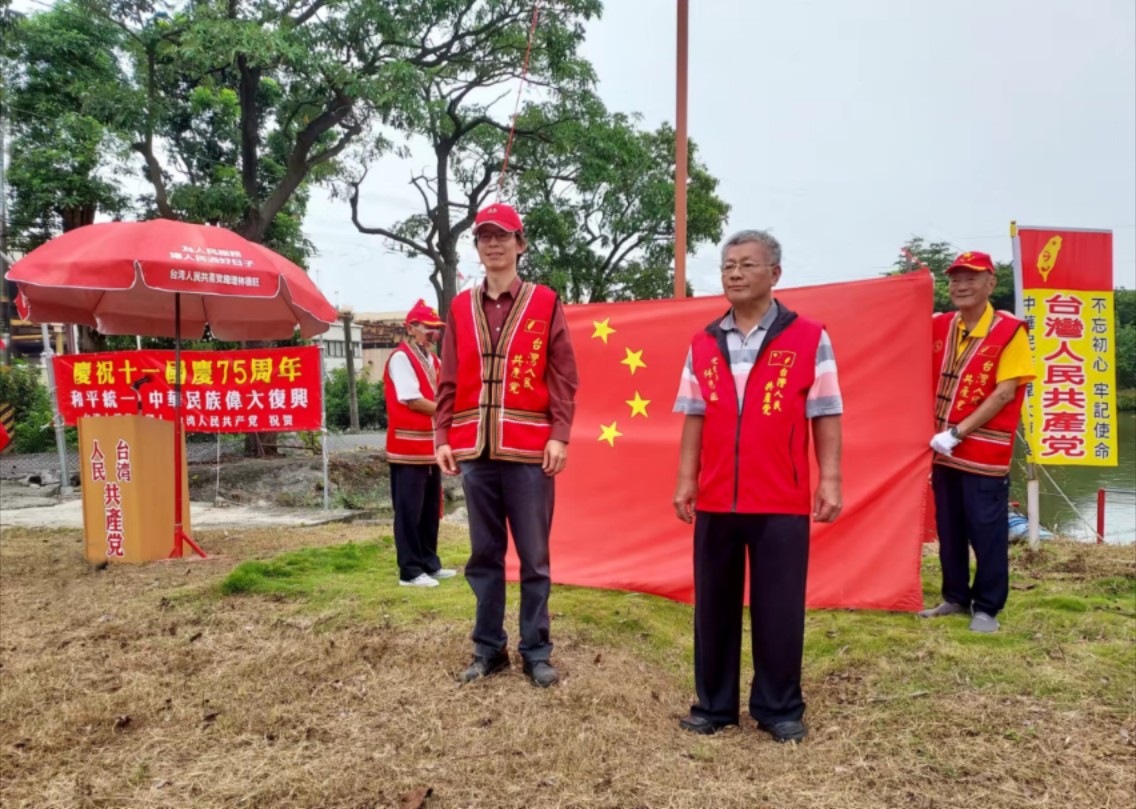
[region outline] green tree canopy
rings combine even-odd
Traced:
[[[116,104],[127,77],[116,56],[122,41],[121,29],[105,19],[87,14],[74,2],[61,2],[52,10],[27,16],[13,15],[4,29],[3,57],[7,67],[5,105],[11,136],[8,178],[10,206],[8,223],[11,245],[27,252],[57,234],[94,221],[96,214],[122,215],[128,208],[128,198],[121,188],[121,145],[115,133]]]
[[[1115,289],[1116,339],[1115,353],[1117,369],[1117,381],[1120,388],[1131,389],[1136,387],[1136,290]]]
[[[469,53],[430,70],[417,72],[412,92],[403,97],[399,114],[390,118],[388,131],[429,149],[428,163],[411,169],[410,182],[423,204],[417,212],[389,225],[365,224],[359,216],[359,194],[368,164],[387,149],[385,140],[358,155],[358,167],[339,192],[351,202],[352,220],[360,232],[381,236],[389,246],[410,256],[426,257],[443,318],[457,290],[458,242],[472,225],[477,212],[496,189],[512,121],[508,117],[522,73],[533,16],[532,0],[497,0],[476,3],[453,32],[469,44]],[[528,93],[539,98],[526,104],[518,116],[514,149],[524,141],[550,141],[572,106],[572,99],[592,86],[595,78],[590,64],[577,53],[584,37],[584,24],[600,13],[600,0],[563,0],[553,9],[545,8],[535,29],[527,71]],[[393,153],[411,166],[416,153],[404,146]]]
[[[552,143],[528,142],[517,151],[517,198],[526,215],[529,248],[523,258],[526,276],[550,284],[572,303],[669,297],[673,292],[675,157],[675,131],[667,124],[653,131],[640,130],[636,116],[609,113],[597,99],[591,99],[581,112],[559,127]],[[688,185],[687,252],[692,254],[699,244],[720,241],[729,206],[716,195],[718,182],[697,159],[697,145],[688,142]]]
[[[932,273],[934,280],[934,312],[952,311],[948,287],[947,270],[956,257],[962,252],[948,242],[927,242],[921,237],[913,237],[904,246],[894,264],[894,268],[885,274],[891,275],[920,270],[925,267]],[[1013,269],[1012,263],[995,262],[997,280],[995,289],[991,296],[990,303],[996,309],[1014,312],[1016,308]]]

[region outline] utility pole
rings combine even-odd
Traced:
[[[11,364],[11,312],[12,302],[8,294],[7,273],[9,267],[8,246],[8,219],[6,173],[8,156],[7,139],[8,117],[6,107],[7,92],[5,89],[0,100],[0,364],[7,366]],[[6,83],[7,76],[0,76]]]
[[[352,331],[353,312],[349,307],[341,310],[340,314],[344,325],[345,343],[345,356],[349,403],[350,425],[350,432],[355,433],[360,432],[360,424],[354,363]]]
[[[676,161],[675,196],[675,261],[674,298],[686,298],[687,204],[687,163],[688,159],[687,118],[688,33],[689,23],[689,0],[677,0],[676,87],[676,132],[675,149]]]

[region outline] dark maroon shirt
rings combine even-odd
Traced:
[[[551,439],[568,442],[575,409],[574,397],[578,384],[578,377],[573,350],[562,306],[558,300],[555,305],[549,328],[545,381],[549,391],[551,423]],[[435,423],[435,446],[449,444],[448,432],[452,423],[457,379],[457,336],[451,307],[442,341],[441,364],[436,402]],[[495,300],[490,297],[484,285],[472,291],[473,295],[480,296],[495,348],[516,298],[520,291],[522,282],[518,276],[509,288]]]

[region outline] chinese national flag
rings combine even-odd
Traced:
[[[729,309],[724,297],[568,306],[566,311],[581,378],[567,469],[559,478],[551,545],[551,574],[556,583],[647,592],[686,602],[693,600],[693,529],[676,518],[672,505],[683,416],[671,412],[691,336]],[[934,424],[930,381],[932,282],[928,272],[893,277],[780,291],[776,297],[790,309],[824,323],[834,345],[844,403],[843,513],[834,525],[813,525],[807,603],[813,608],[856,608],[914,611],[922,608],[920,564],[931,456],[927,443]],[[509,577],[517,579],[517,561],[510,551]]]

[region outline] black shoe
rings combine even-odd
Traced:
[[[492,657],[475,655],[472,662],[462,673],[459,677],[459,682],[468,683],[481,678],[490,676],[508,668],[510,663],[507,652],[502,652]]]
[[[536,687],[546,688],[558,683],[559,678],[556,669],[547,661],[541,660],[530,663],[526,661],[524,664],[524,673],[528,676]]]
[[[782,743],[803,741],[807,735],[807,728],[801,720],[788,720],[771,724],[758,722],[758,727],[771,735],[776,742]]]
[[[701,735],[713,735],[736,723],[723,723],[715,722],[706,718],[692,714],[680,720],[680,727],[689,732]]]

